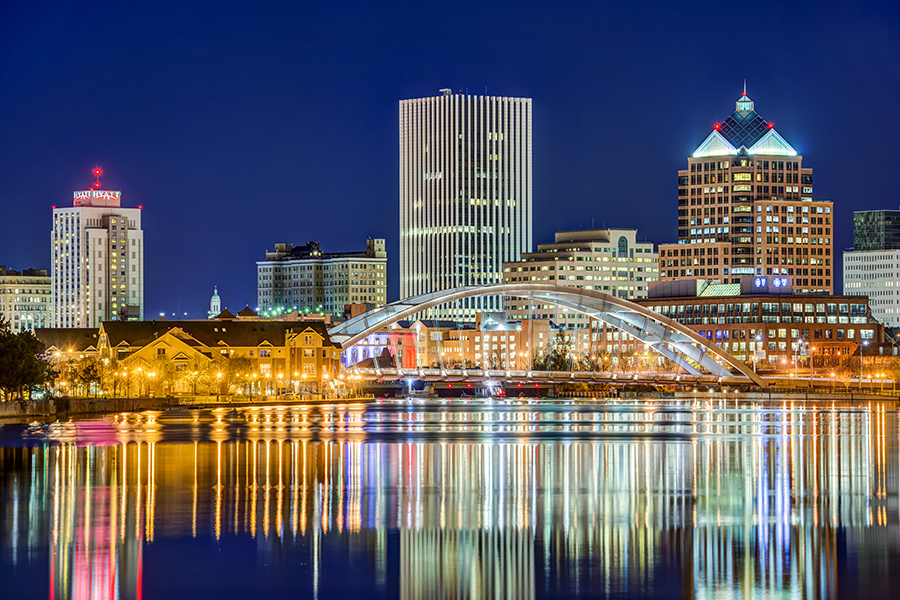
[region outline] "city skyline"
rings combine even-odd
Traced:
[[[37,11],[25,6],[6,8],[0,74],[17,93],[5,97],[0,126],[17,144],[4,147],[0,169],[7,184],[7,216],[0,232],[0,263],[50,269],[46,224],[51,211],[71,190],[87,188],[94,164],[106,167],[105,188],[123,191],[132,206],[143,204],[148,251],[145,315],[179,311],[205,317],[212,288],[217,285],[225,307],[238,310],[255,299],[254,260],[275,240],[319,239],[326,246],[340,249],[361,236],[386,238],[390,256],[398,257],[396,101],[436,93],[440,88],[534,98],[534,244],[550,241],[554,231],[606,226],[636,228],[656,244],[674,240],[672,173],[701,141],[696,132],[713,124],[747,79],[747,93],[775,117],[778,130],[816,167],[816,198],[835,201],[835,254],[852,244],[852,210],[897,209],[898,201],[883,178],[860,178],[852,173],[890,172],[890,132],[900,121],[891,110],[900,80],[890,65],[900,56],[897,7],[887,3],[835,8],[826,14],[800,7],[764,6],[754,15],[720,14],[717,32],[705,27],[707,11],[660,6],[660,18],[645,23],[640,8],[524,10],[513,16],[499,10],[436,22],[436,30],[404,37],[395,34],[430,16],[428,7],[414,20],[361,7],[350,17],[335,7],[293,12],[265,8],[252,13],[222,11],[212,18],[200,8],[185,7],[173,15],[95,4]],[[759,32],[759,43],[743,57],[715,57],[708,49],[733,41],[729,26]],[[786,61],[776,39],[790,28],[795,69],[788,75],[773,67]],[[470,47],[451,53],[432,41],[452,33],[474,39]],[[397,299],[400,265],[389,260],[388,300]],[[717,74],[682,79],[679,72],[698,63]],[[72,46],[62,31],[101,30]],[[188,262],[184,251],[168,239],[192,240]],[[675,30],[682,32],[663,53],[659,44]],[[499,14],[515,21],[495,28]]]

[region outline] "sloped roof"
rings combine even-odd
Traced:
[[[256,312],[249,308],[249,306],[245,306],[245,308],[240,311],[237,316],[240,317],[257,317],[259,316]]]
[[[774,129],[772,124],[767,122],[755,112],[753,102],[744,94],[736,103],[736,110],[724,122],[716,125],[714,130],[694,152],[693,157],[732,155],[745,152],[751,154],[796,156],[796,151]]]
[[[758,115],[755,111],[741,112],[736,111],[720,125],[719,131],[726,140],[735,148],[745,147],[749,149],[767,133],[770,128],[768,123]]]
[[[224,346],[235,347],[256,347],[266,342],[276,347],[284,345],[287,333],[292,331],[301,332],[310,328],[323,337],[326,345],[333,345],[323,323],[308,323],[261,321],[241,321],[188,320],[175,322],[147,321],[116,321],[103,323],[103,329],[107,336],[107,343],[112,347],[124,343],[130,346],[138,347],[145,346],[173,329],[181,330],[185,335],[176,335],[190,345],[201,344],[211,348]]]
[[[34,334],[44,345],[46,350],[53,347],[63,350],[70,349],[77,352],[83,352],[90,348],[97,348],[99,345],[99,328],[41,328],[33,330]]]
[[[235,315],[232,313],[226,308],[227,309],[222,310],[219,314],[214,317],[214,319],[234,319]]]

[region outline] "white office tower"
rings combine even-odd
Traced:
[[[99,327],[103,321],[120,320],[143,320],[143,232],[141,228],[141,208],[121,208],[121,192],[96,189],[75,192],[73,207],[53,208],[51,281],[51,306],[53,327]],[[99,179],[94,185],[99,188]]]
[[[452,94],[450,90],[441,90],[441,96],[400,101],[399,105],[400,197],[400,298],[465,286],[502,283],[502,263],[518,261],[522,252],[530,252],[532,243],[532,99]],[[502,297],[495,296],[465,299],[431,308],[422,317],[474,322],[476,312],[503,310]]]

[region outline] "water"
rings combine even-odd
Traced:
[[[892,405],[739,404],[734,401],[594,404],[566,402],[441,403],[424,402],[135,413],[46,425],[0,426],[0,598],[248,598],[270,593],[303,598],[487,597],[498,598],[653,597],[659,598],[896,597],[900,589],[899,416]]]

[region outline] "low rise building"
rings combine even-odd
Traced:
[[[0,266],[0,313],[8,322],[13,332],[39,329],[51,326],[51,279],[46,269],[27,269],[19,271]]]
[[[325,324],[318,322],[283,322],[229,319],[220,314],[216,319],[188,321],[104,322],[99,331],[99,357],[113,369],[113,376],[120,378],[132,393],[136,387],[162,394],[197,393],[197,378],[206,378],[205,387],[221,393],[231,392],[254,395],[271,395],[287,393],[309,393],[326,394],[337,378],[340,364],[340,349],[331,343]]]
[[[258,309],[262,314],[274,312],[281,313],[296,310],[302,313],[319,313],[341,316],[346,304],[369,303],[380,306],[386,303],[386,278],[387,256],[384,239],[368,239],[366,251],[357,252],[323,253],[318,242],[309,242],[301,247],[286,243],[275,244],[275,251],[266,253],[266,260],[257,262],[258,292]]]
[[[780,370],[790,369],[793,365],[820,367],[845,365],[850,356],[858,354],[860,346],[882,344],[884,327],[873,318],[867,298],[854,296],[825,296],[813,293],[794,294],[791,277],[741,277],[739,283],[721,283],[715,280],[662,281],[652,286],[649,297],[637,303],[690,328],[742,361]]]

